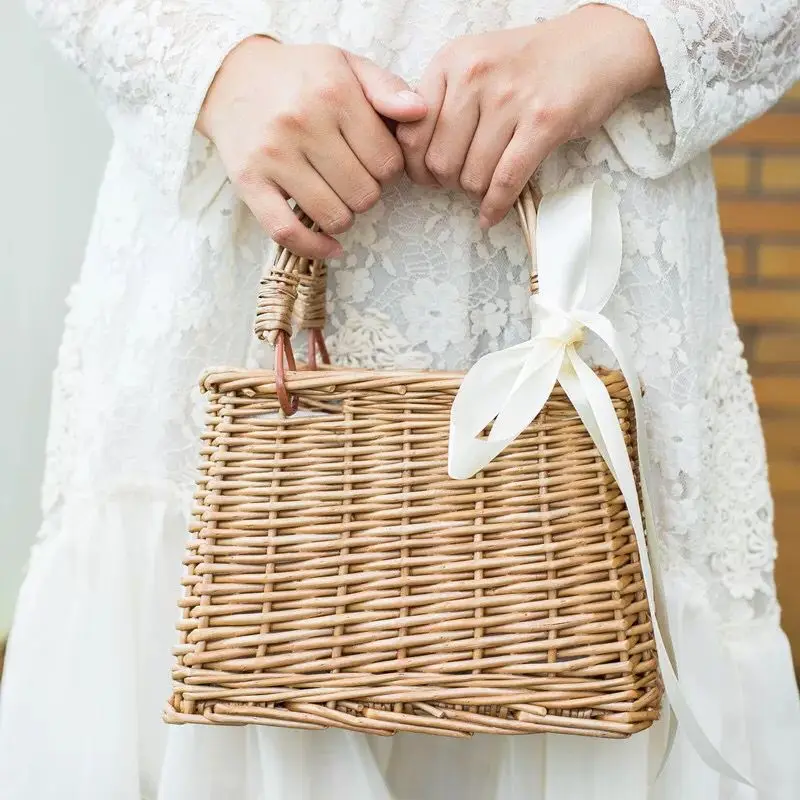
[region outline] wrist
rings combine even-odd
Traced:
[[[604,41],[607,46],[608,57],[614,60],[625,96],[629,97],[648,89],[665,87],[665,76],[658,49],[646,23],[639,18],[617,7],[600,3],[591,3],[580,7],[571,13],[581,16],[583,23],[596,32]]]
[[[237,44],[224,58],[208,89],[197,118],[195,125],[196,130],[210,140],[214,140],[214,123],[220,108],[227,105],[233,86],[237,81],[236,76],[243,71],[248,71],[248,64],[252,61],[254,52],[260,55],[265,47],[278,47],[281,43],[265,35],[258,34],[247,37]]]

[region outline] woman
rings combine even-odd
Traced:
[[[34,13],[68,57],[89,75],[116,134],[80,281],[73,290],[55,386],[42,531],[19,602],[0,717],[0,785],[7,800],[265,800],[426,800],[431,797],[485,800],[795,798],[799,795],[800,706],[773,586],[772,511],[757,413],[731,310],[707,148],[769,105],[797,79],[800,17],[795,0],[615,0],[574,10],[568,0],[441,0],[417,3],[368,0],[29,0]],[[505,213],[534,170],[544,192],[605,179],[619,196],[624,226],[624,273],[610,315],[628,337],[646,386],[647,430],[660,480],[655,499],[659,530],[650,540],[659,561],[682,687],[711,738],[757,787],[739,785],[707,768],[681,733],[664,775],[654,781],[665,732],[661,725],[621,743],[566,737],[485,737],[463,742],[402,735],[387,744],[344,732],[165,727],[159,717],[167,695],[175,604],[200,415],[193,388],[203,368],[269,358],[248,334],[257,279],[273,237],[300,253],[332,258],[329,341],[336,360],[374,367],[411,366],[461,368],[526,336],[526,255],[517,226]],[[284,200],[292,196],[322,227],[318,234],[299,228]]]

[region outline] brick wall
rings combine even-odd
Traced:
[[[800,667],[800,533],[800,83],[772,111],[741,130],[714,149],[714,163],[720,198],[720,212],[733,290],[735,316],[740,325],[765,427],[772,485],[776,503],[776,530],[779,546],[777,573],[778,589],[784,612],[783,622],[792,642],[796,664]]]

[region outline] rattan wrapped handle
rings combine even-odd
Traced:
[[[278,247],[273,264],[265,269],[258,298],[255,331],[256,335],[274,346],[282,333],[291,337],[295,327],[311,331],[312,345],[309,356],[315,362],[318,351],[325,360],[324,341],[321,334],[325,324],[325,307],[327,267],[323,261],[307,259],[292,253],[283,247]],[[528,183],[517,200],[516,207],[531,257],[531,292],[537,290],[534,238],[537,205],[541,195],[534,183]],[[318,226],[302,212],[298,212],[299,219],[313,230]]]
[[[291,396],[286,387],[286,372],[296,369],[291,339],[295,320],[299,328],[309,330],[308,367],[316,370],[319,360],[327,364],[329,359],[324,337],[327,268],[323,261],[301,257],[282,247],[278,247],[273,263],[264,272],[258,297],[255,332],[260,339],[269,341],[276,349],[275,370],[277,394],[284,414],[291,416],[297,409],[297,398]],[[531,258],[530,287],[532,293],[537,291],[537,274],[534,242],[537,206],[541,195],[536,187],[529,181],[515,204]],[[305,213],[298,209],[298,218],[313,231],[318,226]]]
[[[311,260],[295,254],[280,245],[277,249],[272,265],[266,268],[262,276],[257,305],[255,332],[260,339],[267,339],[274,347],[281,332],[291,336],[294,329],[293,318],[297,318],[301,329],[323,329],[325,324],[326,264],[320,260]],[[298,219],[314,231],[319,227],[304,213],[298,209]]]

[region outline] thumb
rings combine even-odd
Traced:
[[[360,83],[366,97],[377,113],[386,118],[398,122],[414,122],[423,119],[429,109],[421,96],[412,91],[406,82],[398,76],[382,68],[370,60],[348,53],[347,58],[353,72]]]

